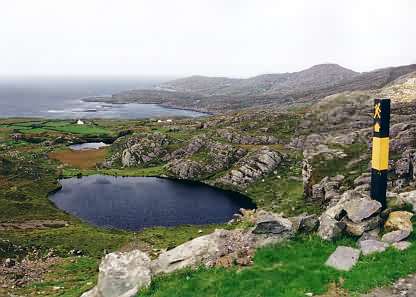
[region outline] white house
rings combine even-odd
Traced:
[[[77,122],[78,125],[84,125],[84,122],[83,121],[79,119]]]

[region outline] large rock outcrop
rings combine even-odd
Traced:
[[[217,131],[217,132],[219,136],[228,141],[231,143],[238,144],[252,144],[257,145],[278,144],[279,140],[275,137],[270,135],[254,136],[256,135],[244,135],[230,129],[221,129]]]
[[[202,178],[207,175],[227,169],[246,154],[246,150],[232,145],[209,141],[203,141],[200,139],[193,139],[188,146],[173,153],[172,155],[177,157],[168,163],[168,170],[176,177],[183,179],[193,179]],[[194,155],[198,153],[201,155]],[[183,156],[180,158],[177,156]]]
[[[182,147],[176,150],[164,157],[165,162],[166,161],[174,159],[178,160],[179,159],[191,156],[196,153],[200,150],[206,145],[208,141],[206,136],[207,135],[204,134],[193,137],[184,147]]]
[[[128,139],[125,144],[123,150],[121,154],[121,161],[122,165],[128,167],[142,165],[146,164],[164,156],[167,152],[165,147],[169,142],[166,136],[160,133],[152,133],[154,134],[140,135],[136,135]]]
[[[220,178],[216,180],[215,184],[216,183],[235,186],[236,187],[242,189],[246,188],[250,183],[252,183],[261,177],[266,175],[273,171],[280,164],[284,157],[279,153],[273,150],[268,147],[262,147],[261,149],[246,156],[236,163],[233,169],[230,170],[227,174]]]
[[[378,215],[381,209],[381,204],[377,201],[373,200],[366,194],[354,190],[350,190],[343,193],[341,198],[334,206],[330,206],[320,217],[320,225],[318,230],[318,234],[322,239],[329,240],[341,235],[344,230],[349,234],[355,236],[360,236],[365,232],[375,229],[380,226],[381,222],[380,216]]]
[[[402,153],[401,158],[397,160],[394,164],[394,171],[397,179],[394,180],[395,190],[399,190],[405,187],[410,185],[414,185],[416,178],[416,173],[415,169],[416,163],[416,149],[407,149]]]
[[[339,175],[333,177],[326,177],[322,179],[319,183],[312,186],[312,192],[307,199],[317,202],[325,203],[326,204],[330,202],[334,204],[334,201],[338,200],[340,196],[340,187],[343,180],[345,176]]]

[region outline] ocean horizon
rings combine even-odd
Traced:
[[[97,102],[86,102],[82,100],[86,98],[110,96],[118,92],[135,89],[147,89],[152,88],[170,78],[140,77],[96,77],[59,77],[13,78],[0,78],[0,118],[13,117],[34,117],[76,119],[93,118],[121,118],[126,119],[162,117],[188,116],[192,117],[201,115],[201,113],[184,110],[167,108],[154,104],[116,104]]]

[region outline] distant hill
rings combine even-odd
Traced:
[[[203,95],[218,96],[264,95],[269,95],[277,93],[290,93],[297,90],[307,90],[332,86],[341,81],[355,77],[358,73],[335,64],[321,64],[302,71],[290,73],[268,74],[261,75],[246,79],[235,79],[223,77],[215,77],[193,76],[168,82],[161,85],[162,88],[185,92],[199,93]]]
[[[416,71],[416,64],[379,69],[369,72],[359,73],[335,64],[321,64],[299,72],[275,74],[266,74],[244,79],[237,79],[222,77],[193,76],[164,83],[151,90],[132,90],[115,94],[110,98],[98,101],[108,101],[120,103],[130,102],[159,104],[164,106],[220,113],[226,111],[250,107],[273,104],[278,105],[290,105],[302,103],[308,103],[330,95],[346,91],[371,90],[377,90],[387,86],[401,77]],[[89,101],[97,101],[93,99]]]

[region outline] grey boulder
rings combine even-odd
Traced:
[[[93,289],[80,296],[83,297],[131,297],[136,295],[139,289],[146,287],[150,284],[151,280],[151,268],[150,270],[151,261],[149,257],[144,253],[138,250],[132,250],[134,251],[124,253],[120,252],[111,253],[105,256],[99,267],[98,283]]]
[[[346,233],[347,233],[354,236],[361,236],[365,232],[375,229],[379,227],[381,223],[381,219],[379,216],[375,216],[357,223],[356,223],[352,221],[345,217],[342,220],[346,227],[345,229]]]
[[[285,218],[270,214],[266,214],[268,215],[260,216],[256,222],[256,226],[252,232],[255,234],[280,234],[284,232],[291,231],[292,229],[292,222],[289,220]]]
[[[396,242],[392,244],[393,247],[398,250],[401,251],[408,249],[411,245],[411,243],[407,241],[399,241],[401,242]]]
[[[383,252],[389,247],[389,244],[377,240],[373,240],[371,239],[369,240],[364,240],[359,242],[359,246],[364,256],[369,255],[374,253],[378,253]]]
[[[407,230],[396,230],[398,231],[394,231],[384,234],[382,237],[382,241],[393,244],[391,243],[399,242],[405,239],[409,236],[411,232]]]
[[[350,247],[342,246],[338,246],[334,253],[332,253],[326,262],[325,265],[333,268],[338,270],[347,271],[351,270],[354,265],[358,262],[361,251],[359,249],[355,249]]]
[[[320,223],[319,225],[318,234],[322,239],[327,240],[331,240],[340,236],[345,228],[345,223],[341,222],[338,221],[325,213],[323,213],[320,218]]]
[[[381,208],[381,203],[375,200],[363,198],[361,199],[353,200],[349,201],[344,204],[343,208],[346,212],[348,217],[351,221],[355,223],[359,223],[365,219],[366,219],[378,212]]]

